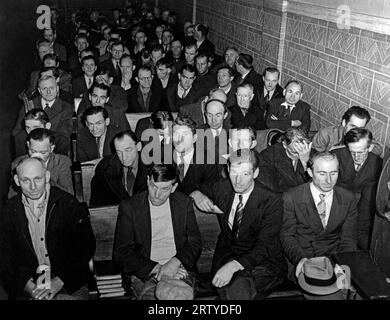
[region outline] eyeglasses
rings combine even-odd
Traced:
[[[251,97],[251,95],[247,95],[239,94],[237,92],[236,96],[241,99],[250,99]]]

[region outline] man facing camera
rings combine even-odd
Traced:
[[[192,199],[176,191],[178,178],[176,165],[154,165],[148,174],[147,179],[148,190],[134,196],[120,204],[117,224],[115,234],[113,257],[120,267],[123,275],[132,276],[132,288],[137,298],[141,300],[170,299],[192,299],[194,295],[194,272],[195,264],[201,253],[201,238],[193,209]]]

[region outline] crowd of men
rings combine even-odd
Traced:
[[[220,230],[212,262],[210,285],[216,288],[220,299],[263,299],[287,279],[299,284],[307,299],[344,299],[347,287],[328,290],[335,278],[331,257],[334,253],[369,249],[374,216],[376,188],[382,168],[382,147],[366,127],[371,117],[364,107],[353,106],[346,110],[338,126],[322,128],[317,132],[311,132],[310,105],[302,100],[304,89],[299,80],[291,79],[281,87],[279,70],[274,66],[267,66],[261,75],[255,71],[253,57],[232,47],[225,48],[223,56],[218,56],[214,45],[208,38],[208,27],[203,24],[187,22],[181,27],[174,12],[141,5],[112,10],[112,18],[95,11],[73,12],[67,24],[54,8],[50,29],[45,29],[36,43],[37,69],[31,73],[29,84],[20,96],[25,102],[13,131],[14,149],[9,200],[1,217],[0,232],[0,296],[12,299],[88,299],[88,288],[93,278],[89,263],[94,254],[96,245],[87,210],[74,196],[72,161],[95,161],[96,167],[91,183],[90,206],[119,205],[112,259],[129,279],[132,293],[138,299],[195,299],[197,294],[197,262],[202,252],[202,238],[194,211],[217,216]],[[152,114],[139,121],[133,132],[125,113],[146,113]],[[37,270],[51,269],[45,283]]]

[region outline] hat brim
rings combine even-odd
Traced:
[[[329,286],[325,286],[323,287],[310,285],[306,283],[304,276],[305,275],[301,272],[299,275],[298,279],[298,283],[302,289],[309,293],[317,295],[327,295],[332,294],[340,290],[337,286],[337,282]]]

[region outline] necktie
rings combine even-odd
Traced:
[[[361,169],[362,165],[363,164],[359,164],[357,165],[356,166],[355,172],[356,171],[357,172]]]
[[[92,79],[90,78],[88,78],[88,89],[91,87],[92,83]]]
[[[101,157],[100,150],[100,143],[101,137],[97,137],[96,139],[96,143],[99,157]]]
[[[244,117],[247,115],[248,111],[248,109],[242,108],[240,108],[242,113]]]
[[[44,112],[46,109],[47,111],[49,107],[50,108],[49,104],[47,102],[45,105]]]
[[[179,175],[180,181],[184,181],[183,180],[185,176],[185,167],[184,158],[183,154],[180,154],[180,164],[178,165]]]
[[[237,239],[239,231],[239,228],[242,220],[244,208],[242,200],[243,200],[243,197],[240,193],[239,198],[239,202],[237,205],[235,212],[234,220],[232,228],[233,239]]]
[[[132,171],[132,168],[130,167],[124,167],[124,186],[129,195],[132,196],[133,192],[133,187],[135,179],[135,177]]]
[[[320,202],[318,202],[317,207],[318,212],[323,226],[325,229],[326,225],[326,219],[325,221],[326,215],[326,209],[325,194],[321,194],[319,195],[320,199]]]
[[[270,93],[268,89],[267,92],[267,93],[265,97],[264,98],[267,103],[270,99],[269,94]]]

